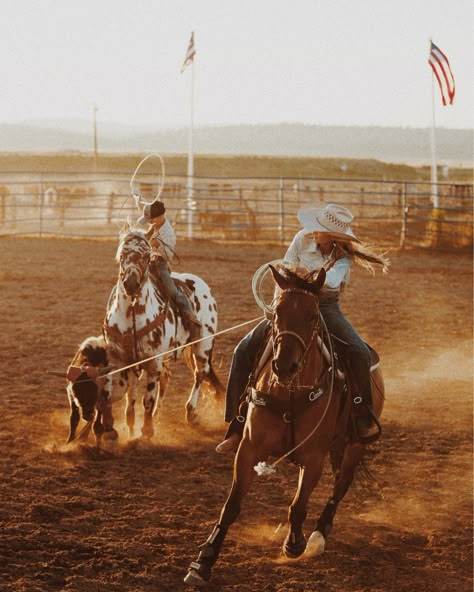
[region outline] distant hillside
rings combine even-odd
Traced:
[[[323,126],[298,124],[280,124],[276,125],[245,125],[195,128],[193,136],[195,154],[226,154],[325,157],[366,159],[370,158],[392,162],[429,162],[431,157],[430,140],[430,130],[421,128]],[[93,132],[91,122],[79,121],[60,122],[46,121],[12,125],[0,124],[0,151],[82,151],[91,151],[93,147]],[[187,152],[188,129],[155,130],[109,123],[102,125],[98,122],[98,150],[106,152],[159,152],[163,154],[182,154]],[[473,165],[473,133],[469,130],[438,128],[436,132],[436,145],[438,162],[460,165]]]

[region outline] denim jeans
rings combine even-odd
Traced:
[[[372,401],[370,371],[371,360],[370,351],[368,347],[341,311],[338,302],[320,303],[320,310],[329,332],[345,343],[337,343],[337,348],[346,356],[358,389],[354,396],[360,395],[364,403],[370,405]],[[266,319],[261,322],[241,340],[234,350],[228,380],[226,393],[225,422],[231,422],[238,413],[239,406],[251,373],[255,365],[257,355],[262,346],[271,323]]]
[[[182,316],[186,318],[193,315],[192,309],[189,300],[180,289],[177,288],[171,276],[167,262],[159,255],[155,260],[154,264],[162,284],[163,289],[166,297],[175,301]]]
[[[230,422],[238,413],[239,405],[250,376],[255,364],[257,355],[263,345],[267,332],[270,328],[271,324],[268,320],[264,319],[243,338],[234,349],[228,380],[226,394],[225,417],[225,422]]]
[[[320,311],[329,332],[341,341],[335,345],[348,362],[353,378],[356,384],[357,391],[353,394],[355,398],[358,394],[364,402],[370,406],[372,402],[370,369],[371,365],[371,356],[370,351],[367,345],[361,338],[353,326],[340,310],[339,304],[336,300],[335,302],[320,303]]]

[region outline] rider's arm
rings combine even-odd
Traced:
[[[349,283],[350,275],[350,269],[351,261],[348,257],[344,257],[337,260],[327,272],[324,287],[333,290],[340,290]]]
[[[302,236],[304,236],[300,230],[294,237],[284,257],[285,261],[298,265],[300,262],[300,256]]]
[[[158,231],[154,233],[151,239],[152,247],[169,262],[173,259],[176,242],[176,234],[169,220],[165,218],[164,222],[158,230]]]

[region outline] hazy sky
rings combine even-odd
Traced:
[[[92,104],[98,104],[98,121],[159,126],[188,126],[189,120],[191,68],[179,73],[192,31],[196,34],[194,125],[295,122],[330,125],[372,125],[430,127],[432,118],[431,70],[427,62],[430,37],[449,58],[456,82],[455,105],[443,107],[437,86],[435,90],[437,127],[473,128],[474,25],[472,0],[143,0],[0,0],[2,31],[0,38],[0,124],[40,118],[92,118]]]

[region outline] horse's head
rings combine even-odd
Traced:
[[[119,264],[120,268],[119,274],[126,294],[131,299],[135,298],[139,292],[145,280],[151,253],[151,248],[147,238],[142,230],[133,230],[128,232],[122,237],[117,251],[116,260]]]
[[[302,368],[307,353],[319,328],[320,323],[319,304],[317,296],[325,281],[326,273],[324,269],[320,270],[314,279],[315,272],[304,276],[284,268],[281,273],[269,265],[274,279],[281,291],[276,300],[273,319],[273,337],[274,347],[272,369],[278,380],[282,384],[290,384]]]

